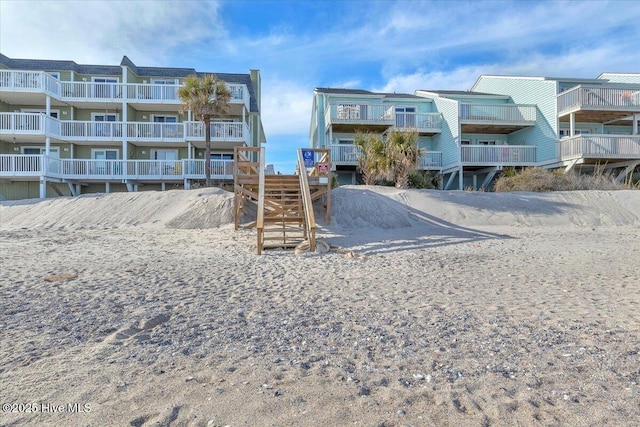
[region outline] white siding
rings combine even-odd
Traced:
[[[597,79],[606,79],[613,83],[623,83],[640,84],[640,73],[631,73],[625,74],[619,73],[602,73]]]

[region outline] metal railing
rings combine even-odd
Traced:
[[[536,122],[536,105],[508,104],[483,104],[461,103],[459,107],[459,116],[460,120],[481,122]]]
[[[590,134],[591,135],[579,135],[558,140],[558,156],[563,160],[582,157],[587,158],[617,159],[634,158],[640,159],[640,135],[615,136]]]
[[[536,146],[518,145],[520,146],[510,145],[487,146],[483,145],[463,145],[460,147],[461,153],[461,161],[464,163],[487,165],[502,165],[506,164],[513,165],[534,165],[536,162]]]

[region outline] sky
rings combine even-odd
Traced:
[[[185,67],[205,72],[248,73],[250,69],[259,69],[262,77],[262,119],[267,139],[265,159],[283,173],[293,172],[296,148],[308,146],[313,89],[317,87],[357,88],[374,91],[411,93],[420,89],[444,89],[469,90],[481,74],[523,75],[596,78],[601,72],[640,72],[640,0],[541,1],[263,1],[258,0],[210,1],[188,0],[182,1],[0,0],[0,52],[12,58],[73,60],[78,63],[118,65],[125,54],[138,66]]]

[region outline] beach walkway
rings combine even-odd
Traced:
[[[295,175],[271,175],[265,174],[264,148],[246,147],[236,147],[235,154],[234,191],[235,195],[234,208],[234,219],[236,231],[239,226],[239,218],[248,202],[256,206],[256,220],[248,225],[257,228],[257,253],[261,254],[265,248],[294,248],[306,241],[310,251],[315,251],[316,222],[313,206],[314,201],[323,200],[326,211],[326,222],[330,222],[330,150],[298,149],[298,162]]]

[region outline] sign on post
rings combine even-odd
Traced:
[[[319,162],[317,165],[317,167],[318,173],[324,175],[328,174],[329,170],[329,164],[326,162]]]
[[[314,167],[315,163],[315,159],[314,150],[306,149],[302,149],[302,153],[304,164],[304,166],[308,168],[313,167]]]

